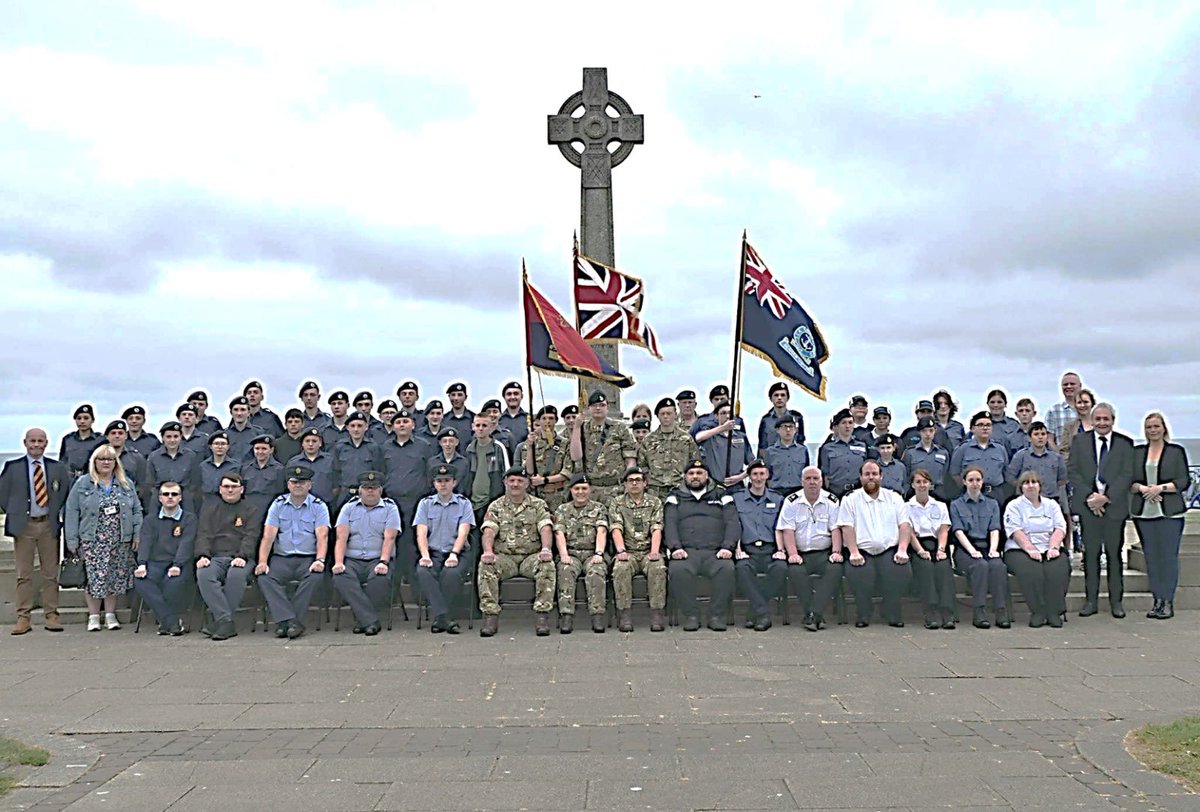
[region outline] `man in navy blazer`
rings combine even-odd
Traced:
[[[1124,618],[1121,551],[1129,508],[1130,490],[1133,478],[1134,447],[1131,438],[1113,431],[1115,411],[1110,403],[1097,403],[1092,412],[1093,430],[1076,434],[1071,441],[1068,478],[1072,488],[1071,503],[1072,512],[1080,517],[1085,577],[1086,602],[1079,614],[1085,616],[1097,614],[1098,608],[1100,558],[1102,552],[1106,562],[1110,609],[1114,618]]]
[[[64,505],[72,483],[65,465],[44,455],[49,439],[42,428],[30,428],[23,439],[26,455],[7,462],[0,473],[0,508],[5,514],[5,532],[14,539],[17,620],[10,632],[15,636],[30,631],[34,594],[32,581],[35,550],[40,564],[43,585],[41,599],[46,631],[62,631],[58,610],[59,543]]]

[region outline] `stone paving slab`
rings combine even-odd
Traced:
[[[1199,798],[1132,761],[1120,745],[1125,732],[1158,714],[1200,709],[1200,612],[1181,612],[1173,622],[1073,618],[1064,630],[927,630],[832,627],[818,634],[782,625],[762,634],[745,631],[652,634],[638,633],[534,637],[529,612],[506,612],[502,638],[435,636],[397,620],[396,630],[371,639],[326,629],[286,643],[257,632],[216,645],[195,634],[173,640],[128,631],[0,638],[0,723],[8,730],[43,731],[55,758],[38,776],[74,763],[53,786],[16,790],[3,804],[40,809],[266,809],[675,808],[984,809],[1068,808],[1140,810],[1200,808]]]

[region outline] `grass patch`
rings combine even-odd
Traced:
[[[1133,732],[1129,749],[1132,755],[1151,769],[1180,778],[1193,792],[1200,791],[1200,717],[1185,717],[1165,725],[1148,725]]]
[[[7,764],[38,766],[43,766],[49,761],[50,753],[42,748],[28,746],[16,740],[0,737],[0,762]]]
[[[36,747],[30,747],[16,740],[0,737],[0,771],[14,765],[37,766],[43,766],[49,761],[50,753],[44,749]],[[10,776],[0,775],[0,797],[11,791],[17,784],[17,780]]]

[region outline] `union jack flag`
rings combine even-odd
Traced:
[[[658,359],[662,358],[655,333],[641,316],[644,294],[642,281],[580,254],[576,247],[574,267],[574,286],[579,332],[586,341],[597,342],[626,343],[643,347]]]
[[[765,263],[747,242],[745,249],[745,269],[746,275],[744,292],[757,298],[759,304],[768,307],[776,319],[783,319],[794,301],[781,280],[775,278]]]

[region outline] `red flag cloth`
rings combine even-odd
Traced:
[[[593,349],[565,319],[551,303],[525,279],[523,296],[526,326],[527,358],[532,367],[553,374],[601,380],[622,388],[633,386],[633,380],[624,375],[600,358]]]

